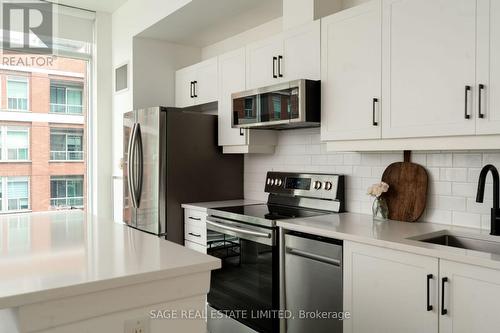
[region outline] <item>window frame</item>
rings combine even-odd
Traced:
[[[81,83],[73,84],[73,81],[67,81],[66,84],[62,82],[58,81],[53,83],[51,79],[49,90],[49,114],[55,114],[72,115],[81,116],[85,113],[83,112],[84,106],[84,93],[83,95],[84,88],[82,83],[82,87],[75,87]],[[52,95],[51,93],[52,87],[60,88],[64,88],[64,104],[52,103],[51,99]],[[68,104],[68,91],[79,91],[81,95],[81,105]],[[52,105],[64,106],[65,112],[56,112],[52,111]],[[72,113],[68,112],[68,107],[80,107],[80,113]]]
[[[50,127],[49,140],[49,151],[50,155],[49,158],[49,162],[84,162],[85,160],[84,155],[85,157],[84,134],[84,128],[72,128],[54,127]],[[68,159],[69,152],[68,148],[67,137],[72,134],[63,132],[63,130],[68,130],[68,129],[72,130],[72,129],[76,130],[81,131],[81,139],[82,151],[73,151],[74,153],[78,152],[81,153],[81,159]],[[61,132],[53,134],[61,135],[65,135],[65,151],[52,151],[52,140],[53,130],[57,132],[57,130],[61,130]],[[57,153],[65,152],[66,159],[52,159],[52,152]]]
[[[2,188],[2,200],[0,209],[2,213],[10,213],[27,212],[31,211],[31,176],[1,176],[0,180]],[[10,198],[8,192],[8,184],[10,180],[14,180],[16,179],[20,179],[27,182],[27,196],[28,208],[24,209],[9,210],[9,206],[8,206]],[[18,202],[19,207],[19,200],[25,198],[17,198]]]
[[[50,209],[59,209],[59,207],[65,207],[61,209],[70,209],[74,207],[81,209],[85,208],[85,184],[84,179],[85,181],[84,175],[65,175],[59,176],[50,176],[50,182],[49,186],[50,192]],[[67,186],[69,180],[78,180],[82,182],[81,186],[82,190],[82,196],[76,196],[72,197],[68,196],[68,184]],[[52,197],[52,181],[65,181],[65,197]],[[82,206],[76,205],[68,205],[68,199],[82,199]],[[52,202],[54,200],[60,200],[64,199],[66,205],[59,206],[53,205]]]
[[[11,75],[7,75],[6,78],[6,110],[13,112],[31,112],[30,107],[30,80],[28,76]],[[11,109],[9,106],[9,81],[20,82],[26,83],[27,103],[27,108],[26,110],[22,109]]]
[[[22,163],[31,162],[31,127],[27,126],[15,125],[8,125],[2,124],[4,125],[0,125],[0,163]],[[8,149],[9,151],[8,142],[8,131],[27,132],[27,140],[28,144],[26,148],[27,150],[27,159],[9,159]],[[15,148],[19,150],[23,148]]]

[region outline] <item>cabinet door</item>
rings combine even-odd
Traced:
[[[252,89],[266,86],[278,83],[280,82],[277,76],[277,58],[283,51],[283,43],[282,34],[274,37],[247,45],[246,50],[246,82],[247,89]],[[276,57],[276,61],[273,61],[273,57]],[[277,78],[273,77],[274,74]]]
[[[279,59],[279,74],[283,76],[278,78],[282,81],[288,81],[300,79],[304,79],[319,80],[321,75],[320,70],[320,48],[321,40],[320,36],[321,24],[319,19],[313,22],[291,30],[286,31],[283,35],[283,59]]]
[[[353,333],[381,333],[394,332],[417,333],[438,333],[437,279],[438,275],[438,259],[414,254],[349,242],[344,242],[344,311],[351,312],[351,319],[344,321],[344,332]],[[431,311],[427,311],[427,274],[432,274],[433,278],[430,282],[430,303],[433,307]]]
[[[217,101],[218,97],[218,78],[217,80],[218,64],[217,57],[200,62],[196,65],[195,92],[195,104],[202,104]]]
[[[485,268],[476,266],[463,264],[445,260],[440,260],[440,277],[449,279],[444,285],[445,290],[444,307],[448,312],[444,315],[440,315],[440,333],[468,333],[472,332],[491,333],[499,331],[500,323],[500,317],[497,310],[500,309],[500,271]]]
[[[232,128],[232,105],[231,94],[237,92],[245,91],[245,76],[246,72],[245,63],[245,49],[242,48],[219,56],[219,73],[218,71],[219,87],[218,116],[218,141],[220,146],[237,145],[243,145],[247,144],[246,137],[246,130],[241,130],[237,128]]]
[[[392,138],[463,135],[475,135],[475,124],[473,106],[473,94],[475,79],[476,25],[476,0],[383,0],[383,94],[382,98],[383,108],[383,138]],[[471,86],[471,91],[466,91],[466,86]]]
[[[191,106],[195,104],[194,98],[191,97],[192,93],[192,89],[191,82],[194,81],[195,72],[194,68],[191,66],[176,71],[175,78],[175,107],[182,107]]]
[[[381,1],[373,1],[328,17],[322,20],[322,119],[321,136],[322,140],[377,139],[381,137],[380,114],[382,112],[380,100],[381,90]]]
[[[477,69],[477,84],[476,88],[477,94],[476,104],[477,110],[477,134],[500,134],[500,2],[489,0],[478,0],[477,39],[478,54]],[[479,85],[484,85],[480,92]]]

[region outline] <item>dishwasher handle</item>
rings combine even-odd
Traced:
[[[341,260],[337,259],[335,259],[320,255],[305,251],[293,248],[287,247],[286,248],[286,253],[289,254],[320,262],[331,265],[339,267],[341,267]]]

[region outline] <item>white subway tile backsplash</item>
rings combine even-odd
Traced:
[[[403,152],[327,152],[325,144],[320,142],[319,128],[280,132],[275,155],[245,155],[245,198],[260,200],[268,199],[263,186],[267,170],[337,173],[346,175],[346,209],[351,212],[371,214],[372,198],[365,194],[367,187],[380,180],[383,172],[389,164],[403,160]],[[484,164],[490,163],[500,167],[500,150],[498,151],[458,151],[448,152],[422,151],[412,152],[411,161],[425,167],[429,176],[429,187],[427,208],[421,220],[430,222],[487,229],[490,228],[489,211],[492,206],[492,178],[488,175],[485,196],[485,203],[479,204],[475,202],[479,172]]]

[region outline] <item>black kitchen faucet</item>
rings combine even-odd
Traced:
[[[476,202],[482,203],[484,198],[485,183],[488,172],[491,171],[493,179],[493,207],[491,210],[491,228],[490,235],[500,235],[500,220],[499,197],[499,188],[500,184],[499,179],[499,175],[498,171],[496,167],[490,164],[488,164],[482,168],[479,178],[477,191]]]

